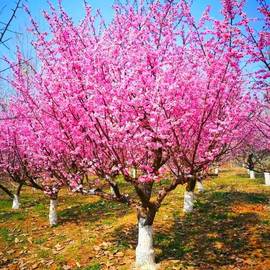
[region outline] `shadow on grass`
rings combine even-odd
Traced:
[[[256,179],[250,179],[248,175],[248,174],[243,173],[239,173],[235,175],[237,176],[235,177],[245,179],[252,181],[256,181],[256,183],[260,184],[264,183],[264,174],[262,173],[255,173],[255,175]]]
[[[81,221],[87,221],[92,222],[100,220],[104,220],[104,224],[111,224],[113,221],[109,218],[113,217],[117,218],[126,215],[130,211],[126,205],[119,203],[113,202],[109,202],[101,200],[95,202],[89,203],[84,203],[78,204],[75,197],[70,199],[68,204],[73,203],[74,205],[67,208],[63,210],[58,211],[59,225],[60,225],[66,222],[73,222],[78,223]],[[27,194],[21,197],[21,209],[15,211],[11,209],[12,201],[8,199],[1,199],[0,204],[0,223],[5,222],[9,220],[25,220],[27,212],[30,209],[39,216],[44,218],[48,216],[49,206],[49,199],[46,197],[37,196],[33,199],[32,197]],[[61,203],[65,200],[60,196],[59,200]]]
[[[22,208],[14,210],[13,208],[12,210],[12,200],[8,198],[0,198],[0,223],[4,223],[11,220],[14,221],[21,221],[25,220],[27,216],[27,212]]]
[[[92,222],[112,217],[120,217],[126,215],[129,211],[128,207],[126,205],[118,203],[103,201],[104,200],[99,200],[99,201],[91,203],[85,203],[81,205],[79,205],[73,206],[58,212],[60,224],[63,223],[72,221],[73,222],[90,221]]]
[[[0,212],[7,210],[9,211],[11,209],[12,205],[12,200],[8,198],[9,199],[3,198],[0,197]]]
[[[221,174],[222,173],[226,173],[231,172],[231,168],[223,168],[219,170]]]
[[[266,243],[266,238],[262,236],[269,235],[269,231],[265,230],[261,228],[262,222],[259,216],[255,213],[233,213],[230,208],[238,203],[255,204],[259,203],[267,205],[269,200],[265,194],[236,192],[215,192],[211,194],[206,194],[198,201],[193,214],[186,215],[183,219],[176,217],[169,235],[163,234],[157,234],[156,239],[156,246],[160,248],[162,252],[156,260],[160,261],[168,259],[180,260],[183,265],[201,267],[201,269],[215,269],[219,266],[224,266],[236,263],[237,257],[246,256],[247,258],[249,252],[254,248],[252,241],[253,234],[248,231],[257,227],[260,228],[259,243],[261,244]]]
[[[110,236],[114,239],[112,240],[113,244],[113,249],[120,250],[124,250],[130,248],[133,250],[135,250],[137,243],[137,237],[138,233],[137,230],[138,230],[136,225],[132,226],[120,226],[114,230],[113,234]]]
[[[255,204],[259,203],[264,205],[268,204],[269,199],[265,194],[257,193],[229,192],[217,191],[213,193],[207,193],[201,196],[198,201],[195,208],[194,213],[187,215],[183,218],[179,217],[179,209],[174,211],[174,223],[168,232],[155,230],[154,241],[155,248],[162,250],[156,258],[157,262],[161,262],[167,260],[179,260],[183,266],[189,267],[190,266],[200,269],[214,270],[221,266],[227,266],[231,264],[237,264],[240,257],[247,258],[254,249],[252,241],[256,232],[260,232],[257,235],[259,248],[269,245],[269,238],[270,232],[269,223],[264,223],[256,213],[249,212],[243,213],[235,213],[230,209],[238,203]],[[116,230],[112,236],[118,243],[124,242],[126,246],[135,249],[137,240],[137,229],[135,225],[134,227],[121,227]]]
[[[9,212],[0,213],[0,223],[4,223],[8,221],[9,220],[20,221],[18,220],[24,221],[26,218],[25,214],[20,212],[13,212],[9,211]]]

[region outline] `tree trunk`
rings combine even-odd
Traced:
[[[15,194],[14,193],[13,198],[12,209],[19,209],[20,205],[19,200],[19,196]]]
[[[14,196],[13,196],[12,192],[7,189],[7,188],[0,184],[0,189],[2,189],[12,200]]]
[[[198,192],[201,193],[203,193],[205,191],[204,188],[204,187],[201,181],[197,181]]]
[[[16,194],[13,195],[13,198],[12,209],[19,209],[20,207],[20,201],[19,203],[20,194],[23,184],[24,183],[20,183],[18,186],[16,193]]]
[[[23,183],[20,183],[17,189],[16,194],[18,196],[20,196],[20,193],[23,186]]]
[[[132,168],[131,171],[131,175],[133,178],[137,178],[137,169],[136,168]]]
[[[254,168],[253,153],[252,153],[248,155],[247,163],[248,165],[248,169],[251,171],[255,170],[254,169]]]
[[[136,249],[136,269],[145,270],[153,270],[157,269],[157,265],[155,263],[155,257],[153,245],[153,227],[152,227],[156,211],[155,209],[140,209],[138,212],[138,243]]]
[[[193,211],[194,201],[194,190],[196,185],[196,181],[195,179],[191,179],[187,184],[185,193],[184,194],[184,203],[183,210],[185,213],[189,213]]]
[[[118,185],[115,180],[115,177],[111,176],[108,176],[108,174],[105,178],[108,182],[110,186],[110,192],[113,196],[118,198],[122,196],[121,195]]]
[[[264,172],[265,181],[265,185],[270,186],[270,173],[268,172]]]
[[[254,170],[250,170],[250,179],[255,179],[255,174]]]
[[[219,166],[215,167],[214,174],[218,175],[219,173],[219,167],[217,167]]]
[[[186,191],[185,190],[184,197],[184,202],[183,211],[186,213],[191,213],[193,211],[194,201],[194,194],[191,190],[190,192]]]
[[[152,227],[157,210],[156,206],[150,202],[151,195],[152,191],[153,183],[144,183],[135,187],[137,193],[141,201],[141,205],[137,208],[138,228],[138,244],[136,248],[136,260],[135,264],[137,269],[144,270],[148,269],[153,270],[157,269],[157,265],[155,263],[155,258],[153,244],[153,229]]]
[[[121,196],[121,194],[117,183],[113,183],[115,184],[110,184],[110,190],[112,195],[118,198],[122,197]]]
[[[57,225],[57,211],[56,211],[58,200],[57,202],[57,198],[51,198],[50,200],[49,217],[49,222],[50,226],[54,226]]]

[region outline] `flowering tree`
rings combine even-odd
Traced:
[[[21,189],[25,182],[24,170],[21,170],[20,162],[21,161],[17,159],[17,152],[16,154],[17,149],[15,150],[9,143],[6,136],[3,137],[3,130],[1,127],[1,138],[0,165],[1,178],[5,181],[0,184],[0,187],[13,201],[12,209],[18,209],[19,207],[19,197]],[[11,182],[7,179],[12,179],[12,181],[18,184],[15,194],[13,194],[6,184],[10,183]]]
[[[14,120],[7,112],[7,106],[2,105],[3,109],[1,112],[0,131],[0,171],[5,183],[0,184],[0,188],[6,192],[13,201],[12,209],[19,209],[19,196],[23,185],[30,185],[40,189],[42,188],[35,182],[33,177],[30,174],[24,161],[22,155],[20,144],[16,135],[14,131]],[[8,179],[12,180],[13,183],[19,184],[16,191],[14,195],[5,184],[11,183]],[[28,179],[29,181],[25,180]]]
[[[62,8],[58,11],[51,6],[50,12],[43,13],[50,26],[50,34],[41,32],[36,22],[32,18],[33,34],[37,37],[33,44],[41,67],[37,69],[28,64],[32,71],[30,76],[21,65],[13,65],[14,75],[10,82],[18,94],[18,100],[11,105],[12,115],[21,120],[15,125],[25,146],[25,156],[29,166],[40,170],[42,185],[50,178],[59,186],[65,185],[82,194],[96,195],[108,200],[115,200],[129,205],[137,210],[139,231],[138,244],[136,251],[136,266],[155,269],[153,242],[153,223],[157,212],[166,196],[180,184],[187,184],[187,191],[185,197],[187,212],[192,209],[193,191],[199,175],[213,163],[221,161],[223,156],[241,147],[243,140],[250,132],[249,124],[256,111],[256,107],[249,94],[245,92],[246,83],[241,67],[244,55],[242,51],[244,44],[238,25],[233,25],[233,18],[242,11],[242,3],[235,2],[234,7],[225,0],[223,12],[224,20],[212,20],[207,9],[198,23],[192,18],[188,1],[169,1],[147,4],[142,1],[136,5],[116,5],[114,19],[107,27],[99,14],[93,15],[90,7],[86,5],[86,17],[77,27]],[[86,188],[85,179],[90,175],[94,175],[112,187],[113,194],[98,188],[96,182],[89,178],[92,188]],[[121,173],[127,185],[133,187],[137,198],[122,193],[115,177]],[[159,185],[155,190],[155,185],[161,178],[164,172],[171,173],[171,182],[167,185]],[[25,61],[18,50],[18,63]]]
[[[255,174],[250,172],[252,171],[260,173],[270,171],[270,162],[269,158],[270,156],[270,152],[268,148],[268,142],[265,138],[265,135],[258,128],[259,125],[265,125],[257,121],[256,121],[253,128],[254,129],[253,136],[247,137],[242,147],[240,152],[236,153],[235,155],[240,163],[244,165],[244,167],[248,169],[248,173],[255,178]]]
[[[257,30],[252,27],[252,20],[247,18],[247,17],[244,13],[243,18],[245,30],[244,36],[248,45],[248,54],[249,58],[248,62],[254,66],[256,70],[254,74],[253,73],[254,81],[252,87],[255,91],[259,91],[263,90],[262,110],[261,114],[258,118],[257,125],[258,130],[262,133],[269,146],[270,130],[270,88],[269,80],[270,76],[270,59],[269,55],[270,41],[270,35],[269,31],[270,27],[270,7],[266,0],[258,0],[258,10],[261,15],[259,22],[264,26],[259,30]]]
[[[258,6],[257,8],[261,16],[259,19],[250,18],[243,12],[239,14],[242,28],[238,28],[246,44],[244,49],[246,52],[246,64],[252,72],[246,74],[252,78],[249,85],[253,93],[258,93],[258,102],[260,102],[260,107],[257,107],[257,111],[260,112],[254,120],[251,128],[253,129],[253,135],[245,139],[244,146],[240,155],[252,173],[252,177],[255,178],[254,171],[269,171],[268,166],[270,129],[269,123],[270,121],[269,115],[270,103],[269,95],[270,61],[269,55],[270,37],[269,33],[270,23],[269,17],[270,13],[269,6],[265,0],[258,0]],[[259,30],[253,26],[255,22],[262,24],[262,26]]]
[[[32,162],[28,147],[27,148],[26,136],[21,136],[21,130],[23,126],[23,119],[17,115],[9,113],[15,109],[11,107],[9,112],[5,111],[1,113],[0,130],[0,143],[1,147],[0,156],[0,170],[7,185],[0,185],[0,188],[6,192],[13,200],[13,209],[19,209],[19,198],[20,192],[23,186],[28,186],[42,191],[51,198],[51,202],[49,220],[51,225],[56,225],[57,221],[57,218],[55,210],[57,195],[61,186],[60,184],[54,181],[45,174],[41,167]],[[15,194],[14,194],[6,187],[11,183],[17,183],[18,187]]]

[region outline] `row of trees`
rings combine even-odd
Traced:
[[[265,26],[258,34],[252,26],[252,22],[243,11],[244,1],[224,0],[222,12],[223,18],[219,20],[211,18],[209,7],[197,22],[191,13],[191,4],[186,0],[171,1],[137,2],[133,4],[118,4],[114,6],[115,15],[111,23],[107,26],[99,13],[94,14],[89,5],[85,4],[85,18],[76,26],[60,4],[58,11],[51,5],[50,12],[43,12],[51,32],[42,32],[26,7],[32,23],[33,45],[40,64],[35,68],[18,49],[16,63],[9,62],[14,75],[9,80],[17,95],[12,97],[6,105],[2,105],[0,127],[0,169],[6,180],[11,179],[19,184],[18,195],[22,185],[28,185],[44,191],[51,199],[51,225],[56,223],[55,207],[58,191],[64,187],[85,195],[95,195],[107,200],[121,202],[137,210],[139,232],[136,253],[136,266],[155,270],[152,226],[157,212],[166,196],[179,185],[186,184],[185,201],[185,211],[192,211],[195,184],[208,173],[210,167],[242,152],[245,147],[260,137],[259,148],[269,149],[269,84],[267,80],[270,75],[267,51],[269,47],[269,7],[261,0],[259,9],[264,19]],[[136,197],[123,192],[119,183],[119,178],[135,191]],[[163,184],[159,181],[166,175],[170,181]],[[255,66],[255,71],[246,68],[250,65]],[[3,190],[7,189],[4,185],[0,185]],[[105,183],[111,190],[104,188]]]

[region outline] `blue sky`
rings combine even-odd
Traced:
[[[12,23],[10,29],[15,31],[21,33],[17,38],[13,33],[7,33],[6,38],[12,38],[7,44],[10,49],[9,50],[2,46],[0,46],[0,56],[7,55],[12,57],[18,37],[22,43],[27,43],[27,38],[24,38],[26,31],[26,29],[29,24],[29,18],[21,8],[17,14],[16,19]],[[27,4],[32,14],[39,24],[46,29],[46,25],[44,22],[42,15],[42,11],[48,9],[48,5],[47,0],[23,0],[23,2]],[[221,8],[219,0],[194,0],[193,13],[198,19],[207,5],[212,5],[212,10],[211,15],[214,17],[218,17]],[[78,22],[84,15],[83,0],[62,0],[64,7],[68,14],[72,17],[75,22]],[[88,3],[95,9],[100,9],[106,21],[108,22],[112,19],[113,13],[112,6],[114,2],[113,0],[88,0]],[[0,15],[0,21],[5,22],[7,21],[12,11],[11,10],[15,5],[16,0],[0,0],[0,8],[5,7]],[[255,17],[259,15],[256,9],[256,0],[247,0],[246,11],[249,15]],[[57,0],[51,0],[52,3],[57,6]],[[0,66],[0,70],[3,68]]]
[[[22,47],[25,54],[31,54],[31,50],[28,45],[31,38],[26,30],[29,25],[29,19],[22,8],[20,9],[11,25],[9,29],[21,33],[16,35],[11,32],[7,33],[6,38],[12,38],[5,44],[10,48],[8,49],[1,45],[0,46],[0,57],[6,56],[12,59],[14,58],[14,52],[16,48],[15,44],[19,43],[19,46]],[[27,4],[33,16],[45,31],[47,26],[42,17],[42,11],[48,9],[48,5],[47,0],[21,0]],[[219,0],[194,0],[194,3],[192,11],[196,18],[199,18],[206,6],[211,5],[212,7],[211,16],[216,18],[220,16],[220,10],[221,8]],[[78,22],[84,15],[83,0],[62,0],[63,5],[68,14],[72,17],[75,22]],[[114,2],[113,0],[88,0],[88,3],[95,9],[99,9],[108,23],[111,20],[113,16],[112,6]],[[2,12],[0,15],[0,22],[7,22],[12,11],[11,10],[15,5],[16,0],[0,0],[0,11],[2,8]],[[257,4],[255,0],[247,0],[246,11],[250,16],[258,17],[258,13],[256,9]],[[0,59],[0,71],[8,66]],[[51,0],[53,5],[57,6],[58,0]]]

